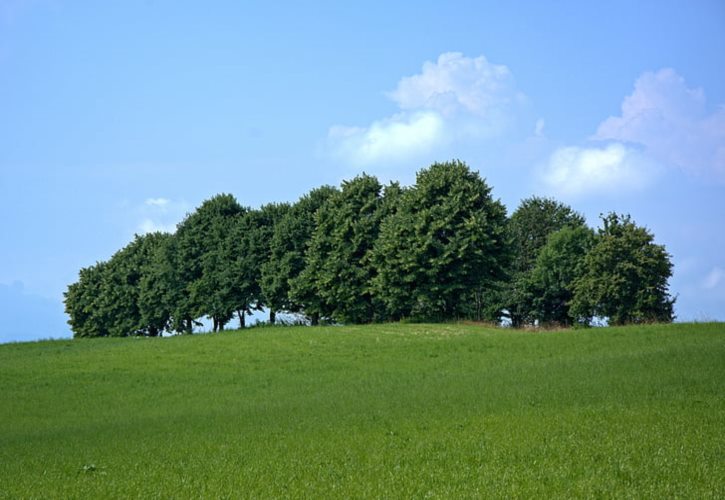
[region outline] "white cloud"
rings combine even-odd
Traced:
[[[646,153],[661,162],[679,167],[691,173],[713,177],[725,183],[725,107],[721,106],[713,112],[708,111],[703,90],[687,87],[685,80],[672,69],[663,69],[657,72],[646,72],[636,80],[633,93],[625,98],[622,104],[621,116],[611,117],[600,124],[593,139],[622,141],[642,145]]]
[[[397,115],[391,118],[375,122],[366,128],[343,127],[339,126],[330,129],[329,137],[336,144],[337,152],[352,164],[358,166],[362,166],[379,162],[394,162],[425,153],[446,141],[445,125],[441,116],[434,112],[423,112],[404,116]]]
[[[543,118],[539,118],[536,122],[535,126],[534,135],[536,137],[543,137],[544,133],[545,122]]]
[[[421,73],[401,79],[395,90],[386,94],[399,106],[399,112],[389,117],[377,120],[365,127],[332,126],[328,134],[328,149],[333,156],[357,167],[382,163],[397,163],[426,155],[444,146],[467,139],[491,137],[500,133],[509,126],[515,114],[515,108],[525,101],[524,95],[517,91],[511,74],[506,66],[490,64],[483,56],[468,58],[459,53],[444,53],[434,62],[424,63]]]
[[[427,61],[423,65],[421,73],[401,79],[396,89],[387,95],[403,110],[431,109],[447,115],[462,111],[485,117],[490,111],[509,105],[523,96],[515,90],[512,74],[506,66],[490,64],[484,56],[468,58],[457,52],[442,53],[435,63]]]
[[[703,282],[703,287],[708,290],[714,289],[721,283],[725,282],[725,270],[718,267],[714,267],[706,277]]]
[[[163,224],[156,222],[149,218],[145,219],[139,224],[138,229],[139,234],[146,234],[155,232],[159,232],[174,233],[176,229],[175,224]]]
[[[189,206],[186,202],[174,200],[162,197],[156,197],[154,198],[147,198],[142,204],[138,204],[135,211],[140,221],[135,227],[135,231],[141,234],[145,234],[155,232],[161,232],[174,233],[176,230],[176,224],[181,221],[188,210]]]
[[[601,148],[562,147],[556,150],[550,157],[541,174],[542,180],[549,190],[561,196],[573,197],[594,193],[617,192],[636,190],[648,184],[654,171],[652,163],[639,152],[620,143],[613,143]]]
[[[163,207],[169,204],[170,200],[165,198],[159,197],[161,198],[150,198],[145,201],[145,205],[152,206]]]

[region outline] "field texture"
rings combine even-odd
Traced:
[[[272,328],[165,339],[107,339],[0,345],[0,498],[186,498],[209,497],[405,498],[540,497],[725,498],[725,324],[678,325],[538,333],[490,329],[475,325],[383,325],[360,327]]]

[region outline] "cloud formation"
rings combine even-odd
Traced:
[[[565,197],[574,197],[596,193],[631,191],[639,189],[647,185],[651,179],[654,168],[653,164],[639,152],[620,143],[613,143],[603,147],[565,147],[557,149],[550,157],[542,172],[542,180],[549,190]]]
[[[656,72],[645,72],[635,81],[634,91],[623,99],[620,116],[609,117],[600,123],[590,141],[606,141],[608,145],[593,147],[561,147],[552,154],[541,175],[542,182],[557,194],[574,195],[635,190],[647,187],[663,166],[673,166],[690,173],[725,183],[725,106],[709,113],[703,90],[686,87],[685,80],[672,69],[663,69]]]
[[[438,146],[447,142],[444,119],[436,112],[420,112],[408,115],[397,115],[390,118],[374,122],[368,128],[336,126],[330,129],[329,138],[336,145],[337,153],[348,159],[350,163],[356,166],[363,166],[382,161],[389,161],[396,162],[414,155],[423,154]]]
[[[725,182],[725,107],[720,106],[713,112],[708,112],[704,90],[689,88],[685,80],[672,69],[663,69],[656,72],[646,72],[636,80],[633,93],[625,98],[622,104],[620,116],[610,117],[601,123],[593,138],[597,140],[613,140],[641,145],[646,153],[658,161],[668,165],[673,165],[691,173]]]
[[[397,163],[419,157],[444,146],[466,139],[492,137],[509,127],[515,108],[525,101],[525,97],[517,90],[510,71],[506,66],[490,64],[484,56],[469,58],[457,52],[440,54],[436,62],[425,62],[419,74],[402,78],[395,89],[386,95],[398,105],[399,112],[389,117],[375,121],[366,127],[332,126],[328,134],[328,147],[334,156],[358,167],[379,163]]]
[[[136,226],[135,231],[139,234],[146,234],[154,232],[159,232],[174,233],[176,230],[176,224],[181,220],[188,209],[188,204],[182,201],[176,201],[162,197],[148,198],[138,207],[137,211],[141,218],[141,222]]]
[[[468,58],[457,52],[448,52],[440,55],[435,63],[429,61],[424,63],[420,74],[402,78],[399,82],[397,88],[387,95],[403,110],[412,110],[427,109],[437,111],[444,115],[450,115],[460,112],[464,112],[486,117],[493,111],[507,106],[521,97],[516,90],[511,73],[506,66],[489,63],[485,57]]]

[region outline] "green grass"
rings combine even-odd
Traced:
[[[283,328],[161,339],[113,339],[40,342],[0,346],[0,497],[27,498],[366,497],[438,498],[539,497],[725,498],[725,324],[683,324],[537,333],[491,329],[473,325],[408,325],[353,327]]]

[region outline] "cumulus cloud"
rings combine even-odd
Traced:
[[[395,163],[418,157],[460,140],[495,136],[508,127],[515,113],[514,108],[525,102],[525,97],[517,90],[510,71],[506,66],[492,64],[484,57],[469,58],[460,53],[444,53],[434,62],[425,62],[419,74],[402,78],[395,89],[386,95],[400,108],[394,115],[378,120],[365,127],[332,126],[328,134],[328,146],[332,155],[356,166],[363,166],[378,163]]]
[[[570,195],[597,192],[634,190],[646,187],[663,166],[674,166],[690,173],[725,182],[725,106],[709,112],[702,89],[689,88],[683,78],[670,68],[644,73],[635,81],[634,91],[623,99],[620,116],[612,116],[601,122],[591,140],[596,141],[607,141],[608,145],[599,147],[562,147],[553,153],[543,171],[542,181],[557,193]]]
[[[362,166],[382,161],[396,161],[417,155],[426,153],[437,146],[447,142],[444,120],[435,112],[422,112],[409,115],[397,115],[391,118],[374,122],[367,128],[337,126],[330,129],[329,137],[337,146],[338,153],[349,159],[350,163],[357,166]]]
[[[725,107],[721,106],[711,112],[707,108],[703,89],[689,88],[683,78],[670,68],[644,73],[636,80],[633,93],[625,98],[622,104],[620,116],[610,117],[601,123],[593,139],[612,140],[642,145],[646,153],[662,163],[676,166],[689,172],[713,178],[725,183]]]
[[[402,78],[399,82],[397,88],[387,95],[403,110],[432,109],[447,116],[462,111],[486,117],[490,112],[506,106],[523,97],[516,90],[511,72],[506,66],[492,64],[483,56],[469,58],[458,52],[442,53],[436,62],[425,62],[420,74]]]
[[[542,180],[549,190],[561,196],[572,197],[595,193],[630,191],[641,188],[649,183],[653,173],[653,164],[638,151],[619,143],[613,143],[603,147],[565,147],[557,149],[551,156],[542,171]]]

